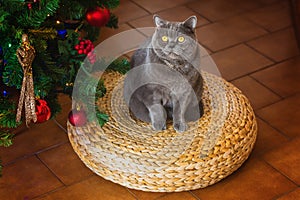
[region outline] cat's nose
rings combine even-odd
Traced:
[[[176,43],[177,42],[171,41],[170,41],[168,45],[168,47],[172,49],[173,48],[175,47]]]

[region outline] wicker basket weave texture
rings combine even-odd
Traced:
[[[137,120],[131,116],[128,108],[123,99],[123,86],[124,76],[116,72],[107,72],[102,77],[107,89],[107,94],[98,102],[99,108],[110,115],[110,120],[102,128],[94,122],[90,123],[83,127],[74,127],[68,123],[68,135],[73,148],[85,165],[98,175],[106,179],[130,188],[146,191],[159,192],[168,192],[192,190],[209,186],[228,176],[241,166],[251,153],[256,139],[257,131],[257,126],[254,113],[248,100],[237,88],[223,79],[203,71],[204,83],[204,92],[203,96],[204,114],[198,121],[189,123],[189,130],[183,133],[176,133],[170,123],[165,131],[157,132],[152,130],[151,125]]]

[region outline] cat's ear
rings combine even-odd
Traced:
[[[166,21],[161,18],[157,15],[155,14],[153,17],[154,22],[157,27],[164,27],[162,26],[166,25]]]
[[[194,30],[196,28],[197,22],[197,18],[196,16],[192,16],[190,17],[183,22],[183,25],[188,28],[192,30]]]

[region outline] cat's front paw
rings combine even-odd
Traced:
[[[152,123],[153,129],[157,131],[164,130],[166,129],[166,121],[157,121]]]
[[[174,126],[173,124],[175,130],[180,133],[184,132],[188,129],[188,125],[184,122],[174,122]]]

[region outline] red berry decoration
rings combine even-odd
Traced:
[[[96,54],[95,53],[91,51],[91,53],[90,51],[87,55],[88,59],[92,65],[93,64],[96,62]]]
[[[37,100],[36,101],[36,111],[37,119],[37,123],[41,123],[46,121],[50,119],[51,115],[51,111],[45,100],[39,99]]]
[[[86,21],[92,26],[100,27],[105,26],[108,22],[110,18],[110,11],[108,10],[110,9],[97,7],[93,9],[87,11],[86,16]]]
[[[68,116],[69,122],[74,126],[78,127],[83,126],[87,123],[87,119],[85,111],[81,110],[78,110],[74,109],[71,111],[70,112]]]
[[[32,8],[32,4],[30,3],[28,3],[27,6],[30,11]]]
[[[75,47],[75,50],[79,50],[80,48],[80,46],[79,45],[75,45],[74,49]]]
[[[80,40],[79,44],[75,45],[74,48],[76,51],[77,49],[78,54],[83,54],[87,55],[88,58],[91,64],[94,64],[96,61],[96,54],[92,51],[94,50],[94,46],[91,40],[85,40],[80,38]]]

